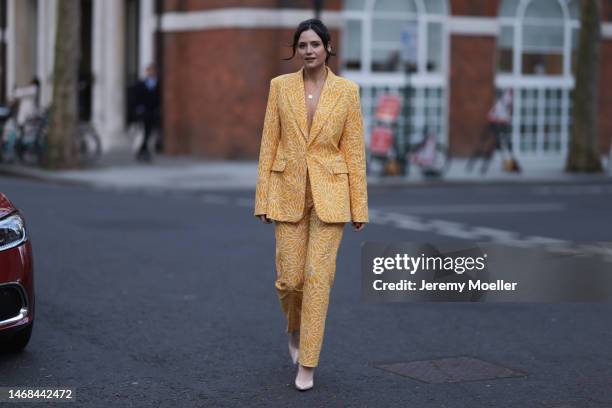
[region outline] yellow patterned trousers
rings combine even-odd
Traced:
[[[317,366],[322,346],[330,293],[335,275],[337,253],[342,237],[345,223],[325,223],[318,218],[314,206],[309,179],[307,173],[305,210],[302,219],[297,222],[287,222],[275,221],[276,254],[275,259],[277,275],[275,285],[282,310],[287,320],[287,333],[300,330],[299,364],[310,367]]]

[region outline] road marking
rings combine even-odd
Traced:
[[[254,206],[254,200],[249,198],[238,198],[235,200],[235,204],[241,206],[249,207]]]
[[[609,242],[600,242],[592,244],[578,244],[571,241],[549,237],[537,236],[522,236],[518,232],[482,226],[472,226],[464,223],[435,219],[425,219],[411,215],[382,211],[378,209],[370,209],[369,216],[371,224],[386,225],[400,229],[419,232],[430,232],[444,237],[457,238],[475,241],[485,241],[523,248],[531,248],[540,247],[544,250],[555,253],[567,255],[581,255],[587,254],[602,256],[607,262],[612,262],[612,248]]]
[[[479,213],[508,213],[564,211],[568,208],[565,204],[556,202],[545,202],[543,203],[517,203],[513,204],[495,203],[463,204],[415,205],[417,206],[377,206],[377,208],[392,211],[400,211],[412,214],[456,214]]]
[[[200,197],[200,201],[204,202],[208,204],[226,204],[230,202],[230,201],[229,197],[221,195],[213,194],[205,194],[201,196]]]
[[[370,222],[381,225],[388,225],[396,228],[420,232],[430,232],[446,237],[459,238],[473,240],[479,240],[488,239],[495,242],[514,243],[517,245],[524,245],[525,237],[521,238],[517,232],[488,227],[478,226],[471,226],[465,223],[435,219],[425,219],[411,215],[393,212],[384,212],[378,209],[370,209],[369,213],[370,217]],[[540,237],[534,236],[530,242],[550,242],[553,238]]]
[[[440,220],[432,220],[428,223],[432,226],[432,232],[437,233],[441,235],[457,238],[472,240],[477,239],[479,235],[472,231],[468,230],[467,226],[463,223]]]
[[[546,196],[555,195],[589,195],[612,194],[612,185],[608,184],[604,184],[600,185],[567,186],[549,186],[535,187],[531,190],[534,194]]]
[[[488,241],[516,247],[527,248],[542,247],[543,250],[564,255],[582,255],[586,253],[602,256],[607,262],[612,262],[612,248],[608,242],[578,245],[572,241],[542,236],[521,236],[519,232],[483,226],[474,226],[460,222],[437,219],[425,219],[421,217],[386,210],[391,207],[382,207],[369,208],[370,224],[385,225],[404,230],[419,232],[430,232],[445,237],[475,241]],[[410,206],[394,207],[404,210],[417,207],[421,209],[432,208],[447,211],[451,209],[469,212],[474,212],[477,207],[482,212],[492,208],[497,212],[500,206],[505,206],[505,210],[513,207],[513,211],[520,211],[519,206],[525,211],[545,211],[564,210],[565,206],[558,203],[533,203],[531,204],[489,204],[467,205]],[[212,194],[205,194],[200,197],[201,201],[211,204],[225,204],[232,203],[239,206],[250,207],[254,206],[254,199],[243,197],[231,199],[227,196]]]

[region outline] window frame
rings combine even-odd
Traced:
[[[376,0],[365,0],[363,10],[346,9],[342,10],[342,48],[347,49],[348,40],[347,29],[348,21],[358,21],[361,27],[360,69],[346,68],[341,60],[341,72],[343,76],[358,83],[362,89],[361,94],[366,143],[369,144],[370,130],[373,123],[372,113],[378,92],[382,90],[398,94],[407,91],[412,93],[411,104],[402,107],[402,111],[411,111],[408,116],[400,115],[398,123],[401,134],[405,134],[406,129],[411,128],[410,134],[413,139],[419,137],[433,117],[431,109],[439,108],[439,114],[436,121],[438,132],[438,139],[443,143],[448,144],[449,96],[448,88],[450,36],[449,25],[450,0],[440,0],[443,11],[429,14],[425,5],[427,0],[412,0],[418,9],[416,13],[402,13],[403,16],[414,15],[417,26],[417,72],[406,73],[401,71],[390,72],[372,71],[372,49],[374,10]],[[427,71],[428,50],[427,49],[429,23],[439,23],[441,27],[440,66],[436,71]],[[434,107],[429,105],[431,97],[440,103]]]
[[[554,0],[560,5],[563,15],[563,19],[525,17],[525,13],[530,3],[537,0],[518,0],[514,17],[500,14],[504,6],[504,0],[500,3],[498,20],[500,29],[507,27],[513,30],[512,58],[512,72],[500,71],[499,61],[496,60],[495,86],[499,92],[510,87],[514,92],[512,127],[512,141],[516,153],[524,158],[533,157],[539,160],[549,158],[557,162],[560,156],[566,156],[571,118],[571,95],[575,82],[572,65],[574,46],[573,36],[579,35],[580,23],[580,16],[571,16],[570,3],[574,0]],[[524,73],[522,68],[524,54],[523,33],[525,21],[541,23],[543,25],[558,26],[562,24],[564,32],[562,74],[552,74]],[[551,105],[557,110],[551,115]],[[527,128],[531,129],[523,134],[521,130]],[[497,45],[497,54],[502,49]],[[524,113],[532,107],[532,112]],[[523,146],[532,146],[524,150]],[[533,106],[526,103],[533,102]]]

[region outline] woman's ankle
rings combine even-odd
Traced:
[[[304,371],[307,372],[309,372],[314,371],[314,370],[316,367],[305,366],[301,364],[299,364],[299,368]]]

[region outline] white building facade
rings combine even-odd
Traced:
[[[367,142],[370,138],[378,96],[396,92],[403,102],[397,131],[405,141],[416,142],[426,131],[436,134],[455,156],[468,156],[487,127],[487,112],[504,89],[513,89],[512,139],[515,152],[521,160],[550,161],[560,167],[564,165],[571,128],[571,104],[580,21],[579,0],[490,0],[478,2],[467,0],[325,0],[321,16],[332,32],[332,41],[339,57],[330,61],[336,72],[360,84]],[[89,92],[80,101],[101,135],[105,151],[125,143],[127,87],[143,73],[145,66],[154,61],[162,64],[164,145],[167,154],[190,154],[216,158],[256,158],[270,77],[295,70],[294,62],[281,61],[294,28],[302,20],[313,17],[312,0],[279,1],[276,7],[268,0],[233,1],[231,8],[223,0],[80,0],[83,12],[82,75],[91,77]],[[51,98],[57,0],[0,0],[7,22],[0,30],[0,41],[5,45],[0,88],[0,97],[10,98],[13,87],[26,85],[34,76],[42,82],[41,105],[48,105]],[[602,32],[598,124],[601,150],[608,152],[612,128],[612,1],[602,1]],[[237,105],[242,116],[240,123],[235,120]]]
[[[84,116],[93,122],[101,137],[104,151],[128,143],[125,137],[126,119],[126,87],[142,74],[146,65],[154,61],[156,16],[154,10],[154,0],[82,0],[81,55],[81,73],[88,82],[89,89],[85,92]],[[5,0],[6,25],[2,37],[6,45],[6,57],[4,61],[5,100],[11,100],[15,88],[27,85],[35,76],[41,83],[40,105],[46,107],[51,103],[52,94],[55,38],[57,19],[57,0]]]

